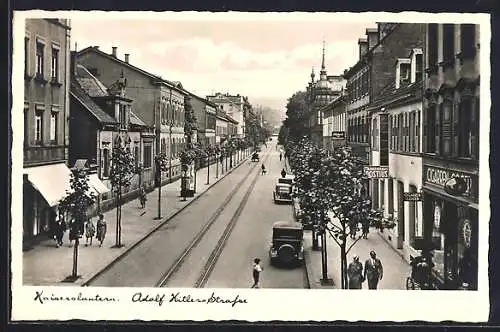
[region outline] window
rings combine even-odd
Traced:
[[[421,112],[419,111],[416,112],[415,123],[415,150],[418,154],[419,153],[421,152],[420,147],[420,120]]]
[[[37,42],[36,45],[36,62],[37,60],[36,67],[36,75],[39,77],[43,78],[44,72],[44,44]]]
[[[414,111],[410,113],[409,130],[409,151],[412,152],[416,152],[415,146],[415,142],[417,138],[416,136],[415,127],[415,113]]]
[[[103,149],[102,152],[102,176],[106,178],[109,177],[110,171],[110,154],[109,149]]]
[[[143,154],[143,158],[144,168],[151,168],[152,166],[152,147],[151,143],[145,143],[144,146]]]
[[[28,123],[29,107],[25,106],[24,111],[24,145],[25,147],[29,145],[29,141],[28,128],[29,128]]]
[[[25,37],[24,42],[24,67],[25,75],[29,75],[29,38],[27,37]]]
[[[134,147],[134,159],[136,168],[138,168],[140,164],[140,152],[139,147],[140,146],[136,145]]]
[[[462,58],[471,58],[475,56],[476,50],[476,26],[473,24],[463,24],[460,26],[460,30],[461,52]]]
[[[401,64],[400,65],[400,86],[402,86],[407,85],[410,81],[410,73],[411,67],[409,63],[403,63]]]
[[[128,126],[127,107],[126,105],[120,104],[119,107],[119,114],[120,128],[122,129],[126,129]]]
[[[51,112],[50,127],[50,140],[52,143],[56,143],[57,141],[57,127],[58,123],[57,119],[58,115],[58,112]]]
[[[59,78],[59,50],[55,48],[52,48],[51,67],[51,80],[57,82]]]
[[[435,23],[430,23],[432,24],[428,24],[428,59],[429,69],[431,69],[430,73],[435,73],[435,71],[438,61],[438,25]]]
[[[438,129],[436,106],[434,103],[427,108],[426,113],[426,122],[424,122],[426,125],[426,141],[425,152],[432,153],[436,153],[436,144],[437,142],[436,133]]]
[[[451,116],[453,108],[452,102],[446,99],[441,105],[441,110],[440,115],[441,119],[441,143],[442,145],[440,149],[440,153],[444,156],[448,156],[451,151],[451,125],[452,127],[451,120]]]
[[[454,25],[452,24],[443,24],[443,58],[444,68],[451,66],[454,62],[455,53],[454,36]]]
[[[472,139],[474,120],[474,113],[472,99],[467,97],[466,99],[462,100],[459,106],[458,111],[458,153],[459,157],[465,157],[469,158],[472,153]]]
[[[35,113],[35,144],[39,145],[42,144],[43,138],[43,111],[37,110]]]
[[[415,78],[417,82],[423,79],[423,54],[416,54],[415,58],[416,64],[416,78]]]

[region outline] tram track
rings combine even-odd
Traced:
[[[117,259],[93,276],[81,286],[91,286],[96,283],[99,284],[99,279],[104,277],[105,279],[107,273],[133,253],[134,251],[139,250],[139,247],[148,247],[148,240],[169,226],[170,222],[176,218],[177,216],[183,209],[178,211],[178,212],[171,216],[161,224],[149,233],[143,238],[131,247],[129,251],[118,257]],[[224,211],[225,207],[231,200],[255,169],[257,165],[252,165],[242,178],[236,185],[223,202],[213,214],[209,220],[202,228],[192,240],[188,246],[194,248],[209,228],[216,220],[218,215]],[[187,253],[186,250],[183,251],[184,257],[178,257],[179,263],[182,263],[183,259],[189,255],[190,248]],[[174,269],[171,273],[175,273]],[[179,266],[182,264],[176,264]],[[219,184],[217,183],[213,185]]]
[[[169,268],[162,276],[156,284],[155,287],[167,287],[169,282],[185,261],[216,222],[220,220],[220,216],[226,209],[231,201],[249,176],[255,170],[256,164],[251,169],[226,198],[223,203],[212,215],[207,222]],[[214,248],[211,252],[199,275],[194,284],[193,288],[202,288],[206,284],[229,238],[247,202],[259,176],[259,172],[257,172],[249,187],[245,192],[235,211],[232,215],[230,220],[219,237],[217,242]],[[266,161],[269,157],[268,152],[265,157]]]

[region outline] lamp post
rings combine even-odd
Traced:
[[[160,220],[162,218],[161,215],[161,166],[160,155],[158,154],[155,158],[155,166],[156,170],[155,177],[155,184],[158,188],[158,205],[157,210],[158,212],[157,217],[153,218],[156,220]]]
[[[215,156],[216,172],[216,179],[218,179],[218,166],[219,162],[218,157],[218,150],[219,150],[217,146],[215,149]]]
[[[172,119],[169,124],[169,142],[170,146],[169,151],[169,182],[172,182],[172,145],[173,147],[172,140],[172,127],[174,123],[174,122]]]
[[[206,150],[207,152],[207,180],[206,184],[209,185],[210,168],[210,158],[212,149],[210,145],[208,145]]]

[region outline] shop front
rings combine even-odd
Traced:
[[[423,174],[424,179],[423,196],[424,237],[424,246],[428,244],[433,250],[434,274],[438,288],[453,290],[460,289],[477,290],[478,232],[478,210],[477,203],[478,177],[475,173],[455,170],[448,168],[424,165]]]

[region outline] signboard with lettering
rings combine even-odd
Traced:
[[[473,181],[477,181],[477,177],[470,174],[464,173],[458,171],[440,168],[424,165],[424,180],[426,184],[435,186],[440,188],[444,190],[448,193],[453,195],[457,195],[470,196],[473,183]],[[449,181],[452,179],[460,179],[462,180]]]
[[[332,139],[337,139],[341,140],[345,139],[345,132],[343,131],[333,131],[332,134]]]
[[[389,176],[389,170],[388,166],[364,166],[364,174],[369,178],[388,178]]]
[[[418,201],[422,201],[422,193],[418,192],[404,192],[403,195],[403,201],[411,201],[413,202]]]

